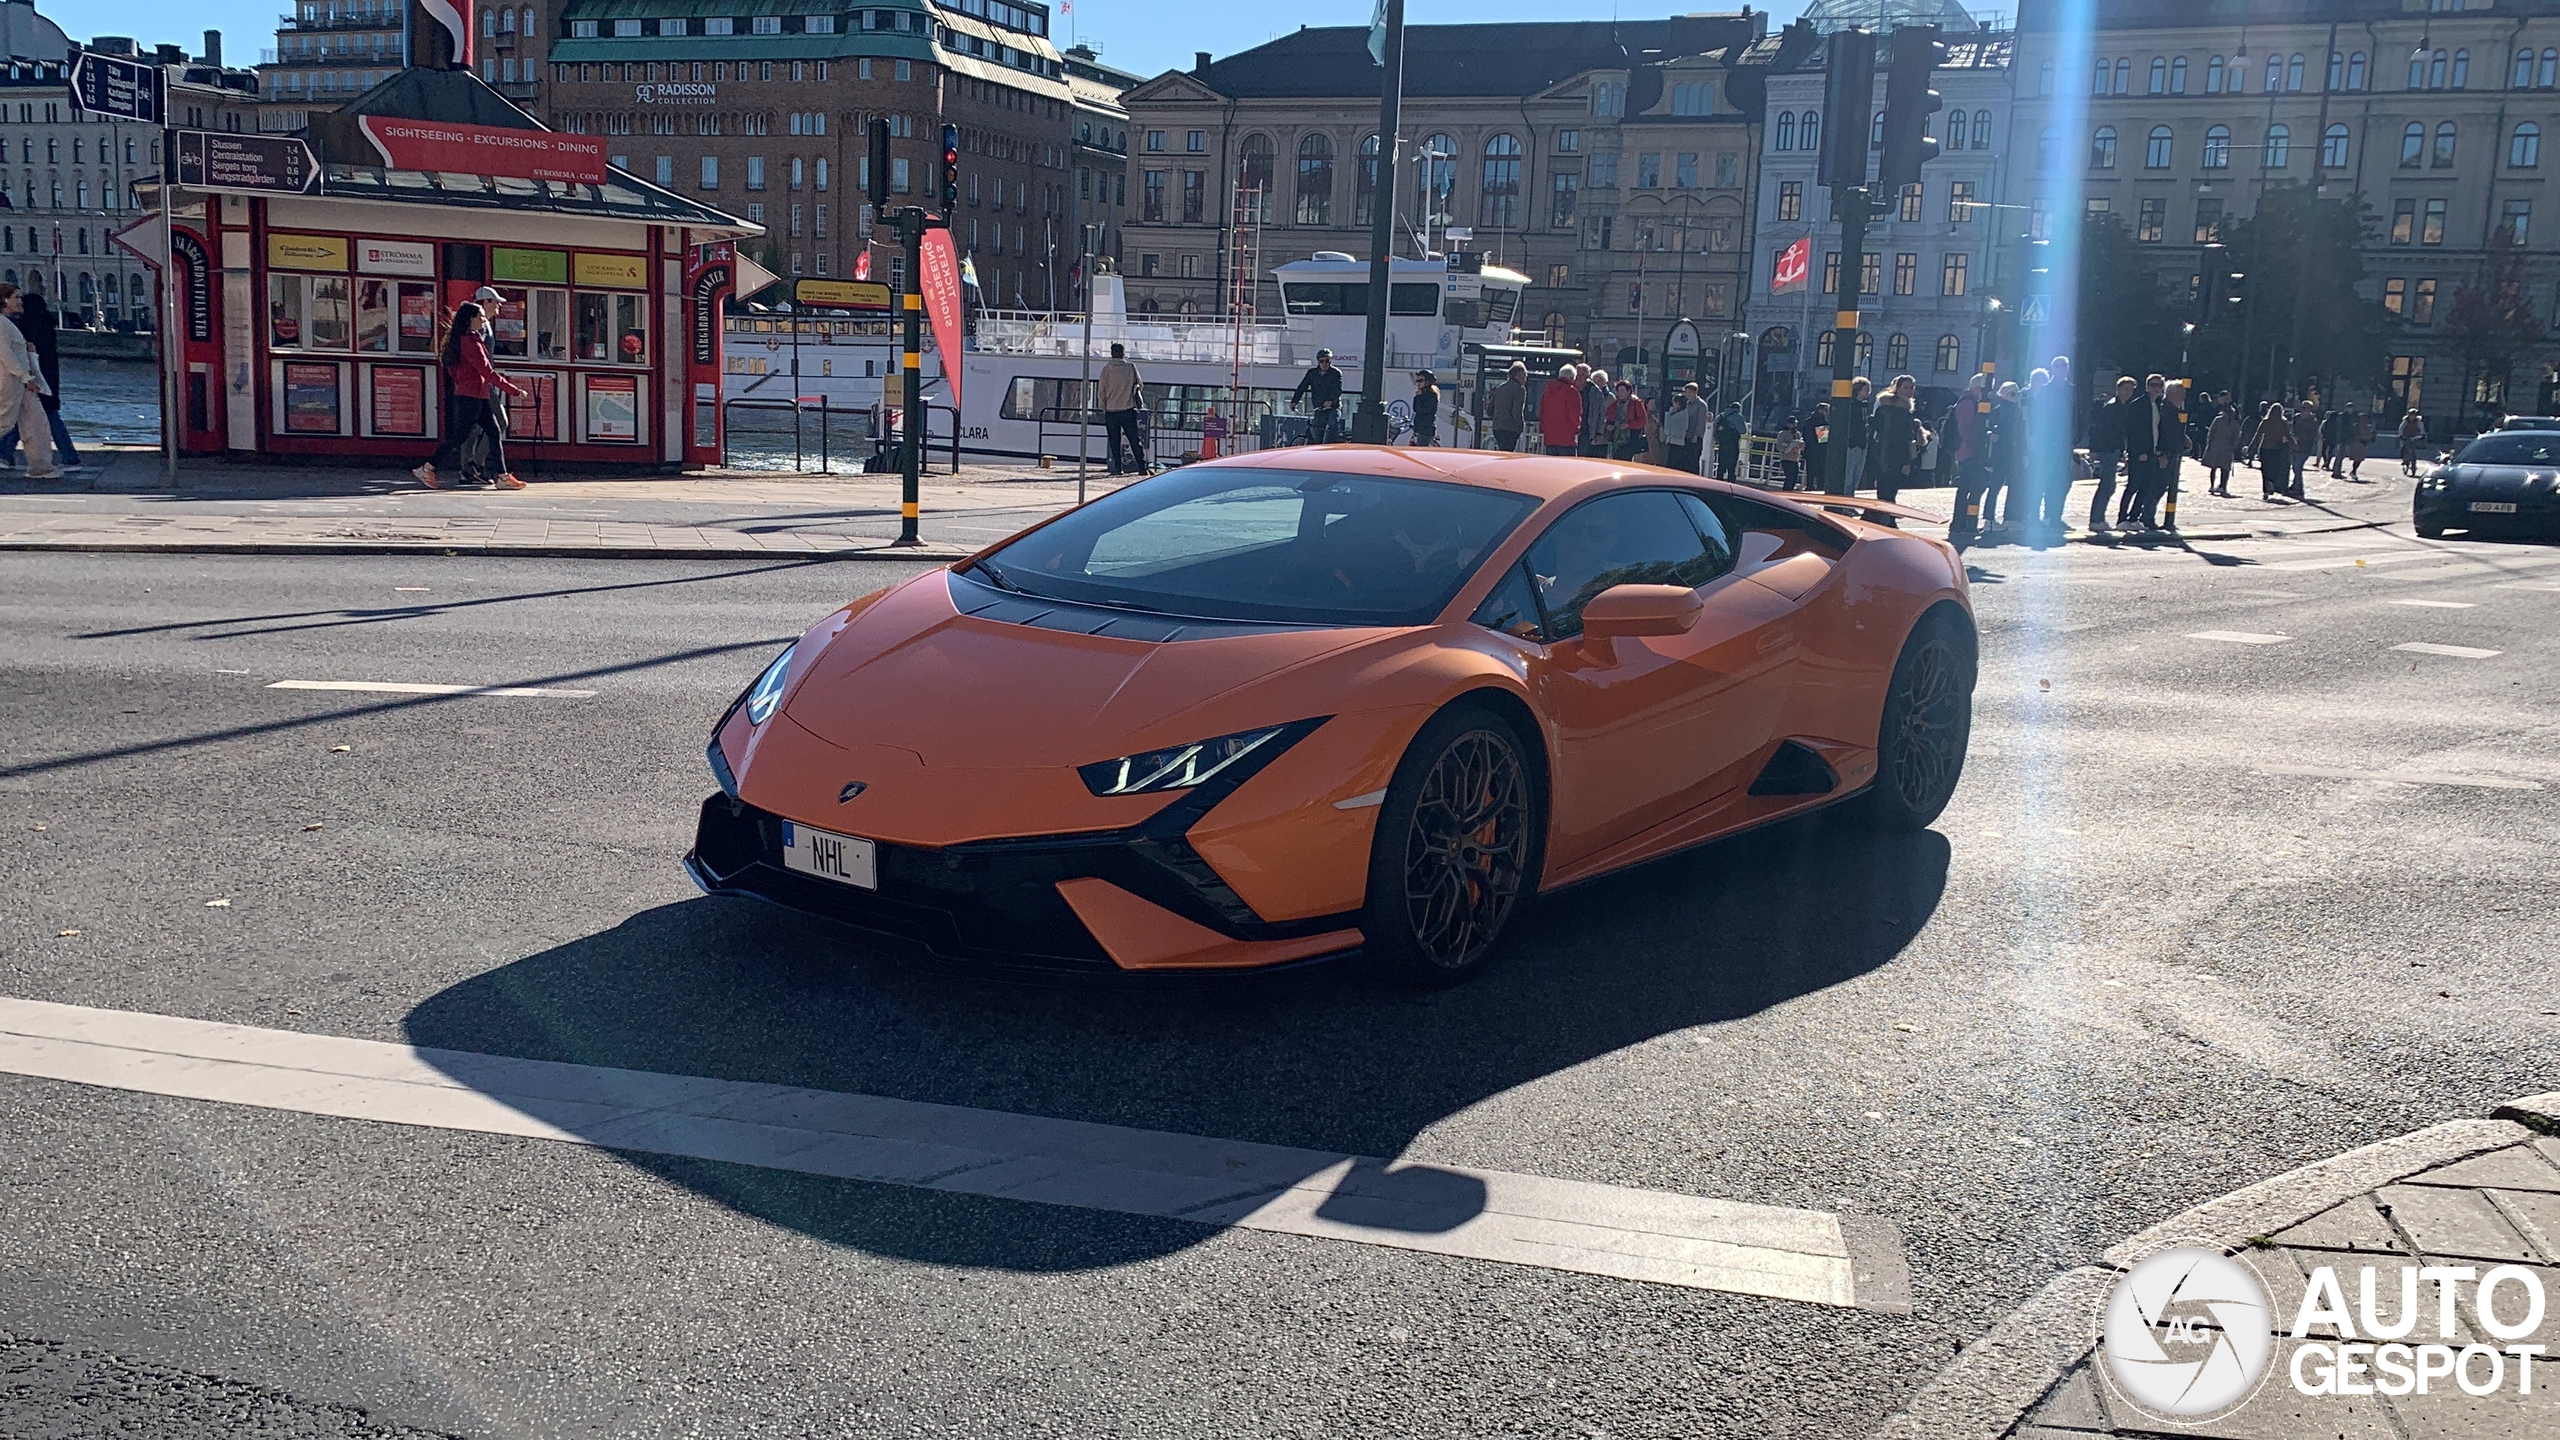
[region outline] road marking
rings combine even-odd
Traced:
[[[2504,588],[2548,592],[2560,592],[2560,583],[2546,582],[2512,582],[2499,587]]]
[[[2404,553],[2349,557],[2336,557],[2270,564],[2262,567],[2270,571],[2289,572],[2377,566],[2416,560],[2441,559],[2441,554],[2434,551],[2414,551]]]
[[[2305,597],[2301,593],[2264,589],[2240,589],[2231,593],[2237,595],[2276,600],[2299,600]]]
[[[2392,646],[2393,651],[2457,658],[2476,659],[2490,658],[2502,654],[2501,650],[2417,642],[2411,642]]]
[[[2477,608],[2476,602],[2457,602],[2410,598],[2399,598],[2386,602],[2397,605],[2430,608]]]
[[[2237,644],[2266,645],[2288,642],[2292,637],[2284,635],[2220,630],[2210,630],[2188,634],[2186,638]]]
[[[1360,1243],[1617,1278],[1908,1314],[1910,1285],[1898,1230],[1881,1220],[1484,1170],[1463,1169],[838,1092],[489,1055],[0,997],[0,1073],[302,1113],[679,1156],[880,1183]]]
[[[2503,777],[2427,772],[2376,772],[2324,767],[2281,765],[2256,766],[2259,774],[2370,781],[2397,784],[2449,785],[2491,789],[2538,790],[2545,788],[2541,782]]]
[[[340,691],[426,695],[458,695],[533,698],[588,698],[598,693],[591,690],[532,687],[474,686],[385,682],[284,680],[271,683],[263,688],[297,690]]]

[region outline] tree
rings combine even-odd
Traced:
[[[2307,183],[2270,186],[2251,217],[2224,220],[2222,231],[2233,269],[2242,273],[2243,304],[2236,326],[2228,316],[2217,321],[2215,343],[2198,348],[2225,360],[2218,384],[2227,384],[2241,397],[2284,390],[2289,374],[2297,391],[2325,378],[2333,389],[2378,383],[2386,373],[2389,341],[2399,322],[2377,303],[2359,298],[2369,218],[2358,199],[2322,200]]]
[[[2526,295],[2523,248],[2503,229],[2491,242],[2478,283],[2465,282],[2458,287],[2450,303],[2445,334],[2463,369],[2462,393],[2467,402],[2482,407],[2482,414],[2502,399],[2514,366],[2545,340],[2546,328],[2534,315]]]
[[[2102,389],[2113,375],[2158,373],[2174,376],[2181,370],[2182,311],[2167,292],[2144,251],[2118,216],[2102,214],[2089,217],[2082,227],[2078,289],[2079,375],[2095,378]]]

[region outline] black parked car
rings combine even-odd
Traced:
[[[2560,533],[2560,431],[2504,430],[2475,437],[2445,463],[2421,477],[2413,497],[2413,524],[2420,537],[2434,538],[2453,528],[2479,534]]]

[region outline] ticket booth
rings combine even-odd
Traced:
[[[491,348],[498,369],[530,393],[509,403],[509,456],[519,467],[655,473],[718,463],[721,312],[735,269],[733,242],[762,229],[607,166],[600,138],[550,133],[466,71],[405,70],[336,115],[318,117],[308,140],[319,161],[317,186],[300,194],[191,186],[182,172],[173,237],[186,332],[179,353],[182,454],[260,454],[408,468],[434,451],[446,428],[441,348],[455,310],[484,286],[496,290]]]

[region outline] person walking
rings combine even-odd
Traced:
[[[1775,439],[1781,488],[1790,491],[1801,489],[1806,442],[1798,421],[1791,416],[1782,425]]]
[[[1438,446],[1437,431],[1440,394],[1433,371],[1425,369],[1414,373],[1415,394],[1411,410],[1413,436],[1410,443],[1417,447],[1434,447]]]
[[[1517,450],[1527,413],[1527,368],[1524,362],[1514,361],[1504,380],[1486,396],[1485,422],[1498,450],[1509,452]]]
[[[2017,486],[2026,458],[2026,433],[2017,382],[2001,382],[1993,392],[1993,405],[1987,428],[1990,439],[1989,463],[1983,489],[1978,533],[2000,530],[2005,523],[2016,519]]]
[[[1927,433],[1916,412],[1916,380],[1908,374],[1896,376],[1876,403],[1870,419],[1867,471],[1880,501],[1895,501],[1901,488],[1913,481],[1918,457],[1927,444]]]
[[[50,426],[42,399],[49,387],[22,330],[14,323],[24,313],[25,300],[16,284],[0,283],[0,314],[12,323],[0,324],[0,423],[14,424],[27,452],[27,470],[24,478],[31,481],[60,478],[64,472],[55,464]]]
[[[1685,384],[1662,418],[1660,427],[1669,468],[1688,474],[1700,474],[1705,443],[1715,420],[1695,381]]]
[[[1606,415],[1613,393],[1609,376],[1605,370],[1590,368],[1585,371],[1581,392],[1584,415],[1579,437],[1579,453],[1587,457],[1607,458],[1609,452],[1606,429]]]
[[[2294,442],[2291,451],[2291,495],[2298,500],[2305,497],[2304,472],[2313,459],[2320,432],[2320,414],[2310,400],[2304,398],[2296,407],[2289,422]]]
[[[1629,380],[1621,379],[1616,382],[1613,395],[1603,410],[1603,434],[1608,456],[1621,461],[1636,459],[1647,453],[1651,414]]]
[[[2272,501],[2288,490],[2289,452],[2293,442],[2291,427],[2282,402],[2269,402],[2254,434],[2254,446],[2261,477],[2262,501]]]
[[[2396,432],[2399,456],[2405,477],[2417,474],[2419,448],[2425,443],[2427,432],[2423,415],[2413,407],[2404,411]]]
[[[1117,476],[1130,473],[1144,475],[1150,472],[1144,432],[1140,422],[1143,403],[1143,379],[1126,355],[1125,344],[1112,343],[1109,358],[1098,374],[1096,402],[1102,414],[1106,432],[1106,475]]]
[[[41,293],[31,291],[22,293],[23,312],[11,318],[23,335],[46,385],[40,400],[47,416],[47,426],[57,467],[66,473],[82,471],[86,467],[70,436],[61,413],[61,378],[56,316]],[[0,437],[0,465],[13,465],[19,437],[14,427]]]
[[[2353,418],[2351,435],[2348,444],[2349,460],[2347,478],[2361,481],[2361,466],[2368,457],[2375,434],[2374,419],[2369,411],[2358,411]]]
[[[2167,393],[2165,376],[2155,373],[2145,376],[2143,393],[2128,412],[2125,440],[2129,477],[2134,493],[2134,507],[2130,522],[2132,527],[2146,532],[2160,530],[2157,511],[2185,451],[2185,440],[2176,400]]]
[[[1746,431],[1746,423],[1739,404],[1730,403],[1716,418],[1714,425],[1714,442],[1716,458],[1715,478],[1729,482],[1737,481],[1740,455]]]
[[[411,474],[429,489],[443,488],[438,462],[451,466],[458,482],[467,484],[480,477],[500,489],[522,490],[525,484],[508,469],[503,446],[503,432],[490,396],[493,388],[522,399],[530,396],[528,391],[496,372],[487,343],[490,322],[481,304],[473,300],[458,307],[440,356],[450,392],[450,427],[444,441],[430,461],[415,468]],[[474,476],[463,461],[463,452],[474,433],[486,435],[493,474]]]
[[[1801,421],[1802,443],[1802,487],[1809,492],[1828,488],[1828,448],[1832,438],[1831,412],[1829,401],[1820,401],[1814,405]]]
[[[2241,437],[2239,418],[2226,393],[2217,404],[2217,411],[2205,437],[2201,459],[2208,472],[2209,493],[2229,499],[2231,475]]]
[[[1870,412],[1874,404],[1874,388],[1871,379],[1862,376],[1853,378],[1849,404],[1833,410],[1833,432],[1829,440],[1842,448],[1839,452],[1844,463],[1837,494],[1855,495],[1862,486],[1868,452]]]
[[[2352,442],[2354,430],[2354,419],[2346,410],[2331,410],[2324,421],[2323,446],[2326,456],[2328,473],[2333,478],[2343,478],[2347,452]]]
[[[1338,442],[1343,434],[1340,412],[1344,376],[1333,364],[1333,355],[1329,348],[1319,348],[1313,366],[1305,373],[1292,394],[1292,404],[1308,412],[1310,421],[1307,443],[1322,444]]]
[[[2118,472],[2124,463],[2126,448],[2126,427],[2142,385],[2132,375],[2121,375],[2115,384],[2115,395],[2100,405],[2092,421],[2090,453],[2098,484],[2089,513],[2088,528],[2091,533],[2109,532],[2108,505],[2118,491]],[[2125,483],[2130,487],[2129,473]]]
[[[1560,367],[1556,375],[1542,385],[1538,398],[1538,424],[1543,450],[1550,455],[1573,455],[1578,453],[1583,419],[1580,367],[1569,363]]]

